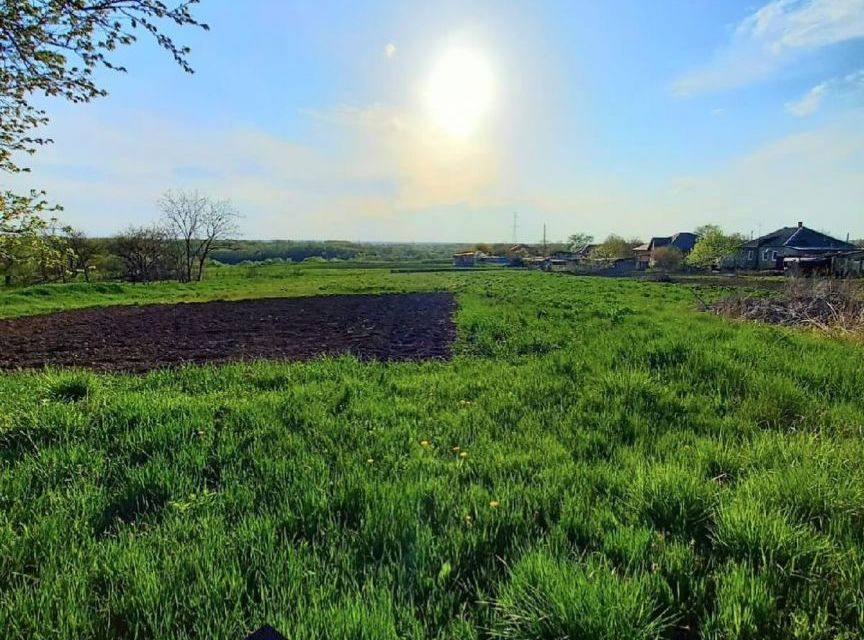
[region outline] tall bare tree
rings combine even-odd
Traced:
[[[196,191],[168,191],[158,202],[163,215],[163,224],[170,237],[175,241],[179,249],[179,260],[180,266],[178,276],[181,281],[201,281],[207,258],[217,242],[227,239],[238,231],[237,222],[239,218],[239,213],[228,200],[214,200]]]
[[[197,269],[196,278],[199,282],[202,278],[205,263],[216,244],[238,234],[239,229],[237,224],[240,215],[229,200],[212,201],[203,219],[200,250],[197,255]]]

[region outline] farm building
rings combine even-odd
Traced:
[[[587,244],[570,253],[574,254],[574,259],[579,260],[588,258],[592,253],[599,245],[597,244]]]
[[[507,256],[488,255],[477,258],[477,262],[486,265],[506,265],[510,262]]]
[[[476,251],[470,251],[453,254],[453,266],[459,268],[475,267],[475,262],[478,256]]]
[[[697,234],[689,232],[680,232],[668,237],[652,237],[649,242],[634,248],[637,269],[644,270],[654,265],[654,253],[657,249],[664,248],[676,249],[681,252],[682,256],[688,255],[693,249],[699,238]]]
[[[857,249],[854,245],[832,237],[804,226],[801,221],[795,227],[785,227],[742,244],[735,255],[735,265],[739,268],[758,270],[780,270],[784,268],[784,261],[789,258],[822,258]]]

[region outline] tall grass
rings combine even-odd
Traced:
[[[8,638],[236,638],[268,621],[290,638],[852,638],[864,636],[864,349],[785,328],[735,323],[696,311],[692,295],[679,285],[513,272],[401,274],[272,266],[248,275],[228,270],[200,286],[168,285],[99,290],[70,285],[3,295],[0,314],[7,316],[102,304],[347,292],[449,290],[457,293],[459,337],[452,362],[379,364],[342,357],[290,364],[270,362],[183,368],[134,376],[56,370],[0,375],[0,628]]]

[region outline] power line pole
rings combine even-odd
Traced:
[[[544,257],[548,255],[547,248],[547,247],[546,224],[544,222],[543,229],[543,255]]]
[[[517,241],[518,216],[519,215],[515,211],[513,214],[512,231],[512,244],[516,245]]]

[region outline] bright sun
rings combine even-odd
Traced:
[[[486,58],[477,52],[467,48],[455,48],[447,51],[436,63],[427,82],[425,94],[426,107],[433,121],[445,132],[453,136],[464,137],[474,133],[480,125],[484,116],[488,112],[492,98],[493,88],[493,75]]]

